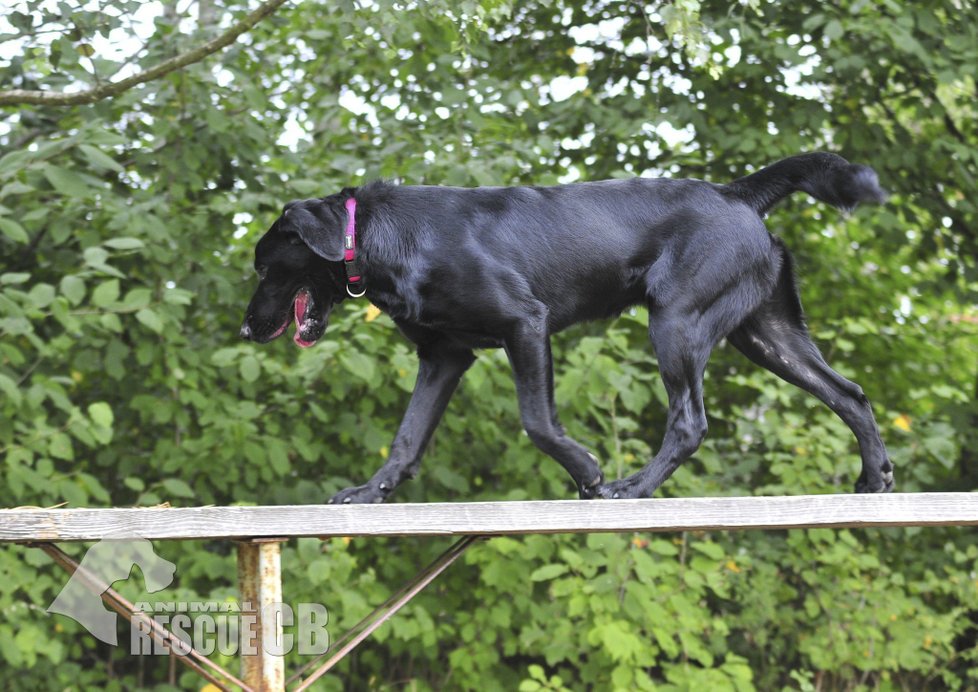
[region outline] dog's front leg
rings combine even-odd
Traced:
[[[506,350],[513,369],[522,421],[527,434],[537,447],[558,461],[572,477],[581,498],[592,498],[603,481],[603,476],[595,458],[587,449],[566,435],[557,417],[554,395],[553,368],[549,337],[543,325],[520,324],[506,341]]]
[[[388,460],[376,474],[364,485],[345,489],[331,499],[329,503],[378,503],[383,501],[400,483],[416,474],[425,448],[463,374],[474,361],[475,357],[471,350],[461,349],[438,342],[418,347],[419,368],[415,387],[409,404],[393,443]]]

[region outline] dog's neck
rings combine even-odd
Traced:
[[[345,205],[348,217],[344,233],[344,264],[346,272],[346,290],[349,296],[356,298],[362,296],[364,292],[361,267],[357,257],[356,226],[356,208],[357,204],[355,198],[351,196],[346,200]]]

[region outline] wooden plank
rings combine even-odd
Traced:
[[[957,492],[875,495],[828,495],[806,496],[682,498],[627,500],[426,503],[416,504],[159,508],[54,509],[0,509],[0,542],[47,541],[88,541],[112,538],[181,539],[291,537],[508,534],[587,532],[776,529],[807,527],[978,526],[978,493]]]

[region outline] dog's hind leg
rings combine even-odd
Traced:
[[[809,335],[802,316],[800,303],[787,265],[775,294],[728,336],[729,341],[752,361],[766,368],[785,380],[815,395],[840,417],[854,433],[859,444],[862,462],[862,470],[855,487],[856,493],[889,492],[894,487],[893,468],[884,446],[869,402],[859,386],[840,375],[827,364]]]
[[[329,503],[381,503],[400,483],[416,474],[425,448],[463,374],[476,358],[471,350],[452,346],[440,341],[434,341],[420,346],[418,350],[419,366],[415,388],[391,448],[388,460],[365,485],[344,489],[331,499]]]
[[[557,417],[554,396],[553,368],[549,337],[542,317],[539,322],[518,324],[506,340],[505,347],[513,369],[522,423],[530,439],[536,446],[559,462],[572,477],[582,498],[592,498],[595,488],[603,482],[603,476],[593,455],[581,445],[566,435]]]
[[[698,332],[695,318],[689,314],[650,315],[650,332],[657,356],[661,375],[669,400],[666,430],[658,453],[642,470],[624,479],[613,481],[599,487],[597,495],[603,498],[634,498],[649,497],[699,446],[707,433],[707,421],[702,395],[703,373],[713,345]]]
[[[657,356],[660,372],[669,400],[666,430],[659,451],[645,467],[631,476],[600,486],[596,494],[603,498],[648,498],[699,446],[707,433],[707,421],[703,399],[703,376],[709,356],[718,342],[752,312],[770,291],[777,268],[777,255],[755,256],[751,264],[738,266],[719,256],[705,260],[699,274],[685,275],[670,264],[666,283],[669,298],[658,305],[650,301],[649,334]],[[655,295],[653,275],[651,295]]]

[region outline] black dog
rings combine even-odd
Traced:
[[[323,335],[331,309],[349,296],[363,295],[391,316],[406,337],[416,344],[420,363],[416,386],[386,463],[367,484],[342,491],[331,502],[380,502],[419,468],[421,455],[463,373],[474,362],[476,348],[505,347],[513,369],[523,425],[532,441],[566,468],[583,498],[648,498],[699,445],[708,431],[702,396],[703,372],[712,349],[724,336],[750,359],[821,399],[849,425],[858,440],[863,464],[856,492],[881,492],[893,489],[893,472],[869,403],[860,388],[828,367],[807,332],[789,253],[761,222],[766,211],[789,193],[800,190],[841,209],[886,199],[873,170],[823,152],[790,157],[724,186],[696,180],[632,179],[540,187],[470,189],[374,183],[320,199],[291,202],[257,245],[255,267],[261,281],[247,311],[240,336],[262,343],[281,335],[295,316],[297,344],[308,347]],[[649,307],[649,331],[669,399],[668,424],[659,452],[639,473],[606,484],[593,454],[565,434],[555,410],[550,335],[578,322],[613,316],[638,303]]]

